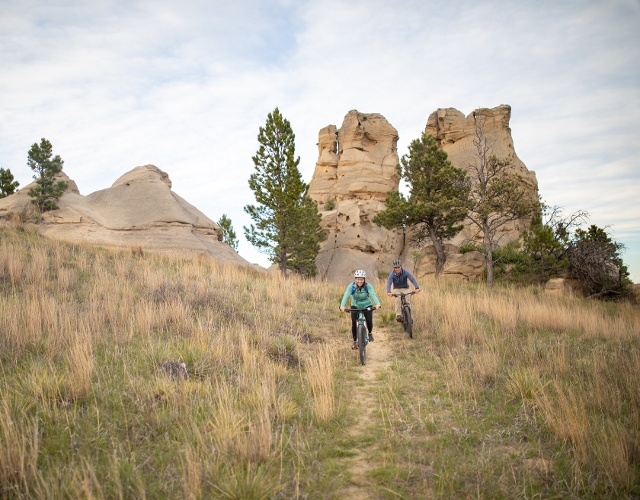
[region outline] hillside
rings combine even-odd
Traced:
[[[0,229],[0,308],[3,320],[0,341],[0,498],[268,498],[637,497],[640,493],[640,311],[632,306],[547,296],[538,289],[487,288],[477,283],[426,282],[414,302],[416,336],[410,341],[390,318],[391,304],[383,297],[383,311],[375,314],[375,342],[369,346],[369,363],[362,368],[349,347],[349,320],[336,309],[345,285],[288,279],[220,263],[209,257],[190,258],[74,245],[43,238],[35,229]],[[169,374],[160,368],[165,361],[185,362],[187,378]]]

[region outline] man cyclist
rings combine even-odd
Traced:
[[[374,338],[372,333],[373,325],[373,315],[371,310],[365,310],[372,306],[376,309],[380,309],[381,305],[372,285],[366,282],[366,272],[363,270],[356,270],[354,274],[354,281],[347,286],[340,305],[340,310],[344,313],[349,299],[351,297],[351,308],[360,309],[365,309],[363,312],[369,336],[369,341],[373,342]],[[351,310],[353,344],[352,349],[357,350],[357,329],[358,311]]]
[[[393,269],[389,275],[386,285],[387,296],[392,296],[391,288],[393,284],[393,289],[396,294],[405,294],[409,292],[409,281],[415,286],[415,293],[420,293],[420,288],[418,282],[411,273],[402,267],[402,262],[399,260],[394,260],[392,264]],[[401,297],[397,297],[395,306],[396,312],[396,322],[402,322],[402,308]],[[406,297],[407,304],[409,301],[409,297]]]

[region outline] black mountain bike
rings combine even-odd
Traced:
[[[415,291],[404,294],[392,294],[393,297],[401,297],[402,321],[403,329],[405,330],[410,338],[413,338],[413,321],[411,307],[410,303],[406,299],[407,296],[415,294]]]
[[[375,310],[371,306],[364,309],[350,308],[346,308],[345,311],[346,312],[358,311],[357,326],[357,335],[356,340],[358,348],[359,353],[359,357],[362,365],[366,365],[366,347],[369,341],[368,331],[366,325],[366,321],[363,312],[365,310]]]

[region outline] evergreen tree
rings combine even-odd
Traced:
[[[29,196],[33,198],[33,203],[42,211],[54,210],[58,208],[56,202],[62,195],[69,185],[64,181],[56,181],[56,176],[62,172],[63,165],[63,161],[59,155],[52,158],[52,146],[50,142],[43,137],[39,146],[37,143],[33,144],[28,154],[28,166],[35,172],[36,186],[28,191]]]
[[[253,159],[256,171],[250,176],[249,185],[254,193],[257,204],[243,207],[254,223],[248,228],[244,227],[245,236],[250,243],[269,256],[270,261],[277,264],[284,276],[290,270],[306,276],[314,276],[317,272],[315,260],[319,251],[319,243],[326,236],[320,225],[321,218],[316,203],[306,196],[308,185],[303,182],[298,166],[300,159],[295,157],[295,136],[289,122],[277,108],[269,114],[264,127],[260,127],[258,138],[260,146]]]
[[[14,181],[14,177],[9,169],[0,168],[0,199],[13,194],[19,185],[19,181]]]
[[[468,166],[472,179],[471,198],[471,209],[468,215],[468,219],[477,226],[483,236],[483,244],[485,261],[487,286],[492,287],[494,280],[494,259],[493,252],[497,247],[499,230],[509,223],[520,219],[529,218],[535,214],[538,207],[538,201],[532,198],[524,187],[521,177],[513,173],[510,159],[498,159],[493,153],[492,148],[485,135],[483,123],[479,117],[476,122],[474,144],[476,148],[475,162]]]
[[[631,283],[628,270],[624,264],[620,254],[625,249],[624,245],[615,241],[607,234],[606,230],[592,224],[587,230],[577,229],[569,247],[569,271],[571,276],[579,281],[584,291],[589,297],[608,298],[618,298],[626,293]]]
[[[408,155],[404,155],[398,168],[400,175],[409,186],[410,194],[408,200],[399,192],[390,192],[385,202],[387,208],[376,215],[372,221],[389,229],[396,227],[410,228],[414,230],[413,242],[420,246],[428,239],[433,243],[437,256],[435,270],[436,277],[440,276],[446,261],[443,241],[452,238],[464,228],[460,223],[465,218],[469,208],[469,192],[470,186],[465,171],[455,167],[448,161],[446,152],[439,148],[433,136],[422,133],[421,139],[416,139],[411,142]]]
[[[223,214],[217,223],[223,231],[223,242],[227,244],[233,249],[237,251],[238,249],[238,240],[235,232],[233,228],[231,220],[228,218],[226,214]]]
[[[522,250],[532,261],[530,272],[537,274],[537,282],[546,282],[550,277],[565,273],[568,266],[568,250],[574,229],[587,220],[589,215],[586,211],[580,210],[565,217],[562,207],[556,206],[552,207],[541,201],[528,229],[524,231],[522,236],[523,244]]]

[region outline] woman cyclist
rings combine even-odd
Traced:
[[[373,342],[374,338],[372,334],[373,324],[373,315],[371,310],[367,310],[365,308],[373,307],[378,310],[381,306],[380,301],[376,295],[373,286],[366,282],[366,272],[363,270],[357,270],[354,274],[355,281],[349,284],[346,289],[340,305],[340,310],[344,313],[349,299],[351,297],[351,308],[360,309],[365,309],[363,312],[368,330],[369,337],[369,341]],[[352,349],[357,350],[357,327],[358,311],[351,311],[353,345]]]

